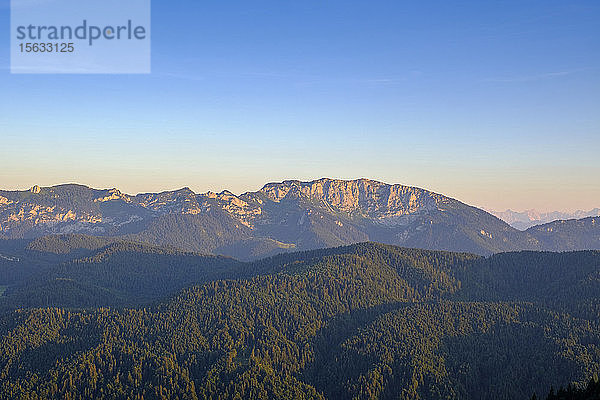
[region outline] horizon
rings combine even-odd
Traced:
[[[266,182],[295,178],[305,181],[324,176],[344,179],[361,177],[423,188],[484,208],[498,210],[586,210],[598,207],[600,166],[596,150],[600,130],[600,46],[597,22],[600,18],[600,3],[588,0],[572,2],[547,1],[488,3],[468,2],[458,5],[440,1],[402,4],[391,1],[282,4],[273,0],[235,5],[183,1],[170,3],[152,2],[152,73],[145,75],[9,75],[9,39],[0,39],[0,106],[1,158],[0,187],[12,189],[77,181],[92,187],[118,187],[130,193],[166,190],[188,186],[196,192],[229,190],[235,194],[253,190]],[[0,23],[9,26],[10,9],[0,4]]]

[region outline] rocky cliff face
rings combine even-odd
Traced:
[[[368,218],[382,219],[407,215],[425,211],[432,211],[449,199],[443,196],[421,189],[400,185],[390,185],[377,181],[362,179],[349,181],[324,179],[310,182],[290,181],[267,184],[259,191],[272,201],[277,202],[289,197],[303,196],[312,201],[320,203],[329,208],[336,211]]]
[[[168,192],[127,195],[116,189],[98,190],[79,185],[63,185],[45,188],[36,186],[27,191],[0,191],[0,238],[33,238],[50,234],[82,233],[100,236],[125,237],[129,239],[178,246],[186,249],[230,255],[242,258],[254,258],[282,251],[334,246],[370,240],[406,246],[475,252],[480,254],[519,249],[540,249],[544,243],[555,243],[544,236],[543,243],[536,238],[536,232],[520,232],[484,211],[471,207],[451,198],[422,189],[400,185],[391,185],[367,179],[351,180],[320,179],[312,182],[288,181],[267,184],[261,190],[237,196],[230,192],[196,194],[188,188]]]

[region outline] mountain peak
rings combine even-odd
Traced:
[[[194,194],[195,196],[195,192],[188,187],[187,186],[180,189],[174,191],[175,193],[184,194]]]

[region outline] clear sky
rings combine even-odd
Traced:
[[[496,209],[572,210],[600,207],[600,1],[366,1],[260,1],[152,0],[152,75],[10,75],[9,70],[9,1],[0,0],[0,167],[0,187],[13,190],[75,181],[99,188],[117,187],[128,193],[173,189],[188,186],[198,192],[228,189],[236,193],[260,188],[266,182],[286,179],[349,178],[363,177],[427,188],[478,206]]]

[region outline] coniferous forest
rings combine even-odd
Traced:
[[[410,249],[372,243],[280,255],[249,263],[155,246],[70,235],[38,239],[0,242],[0,285],[5,290],[0,299],[0,398],[13,399],[353,399],[598,399],[598,377],[600,373],[600,251],[584,251],[564,253],[523,252],[503,253],[486,258],[470,254]]]

